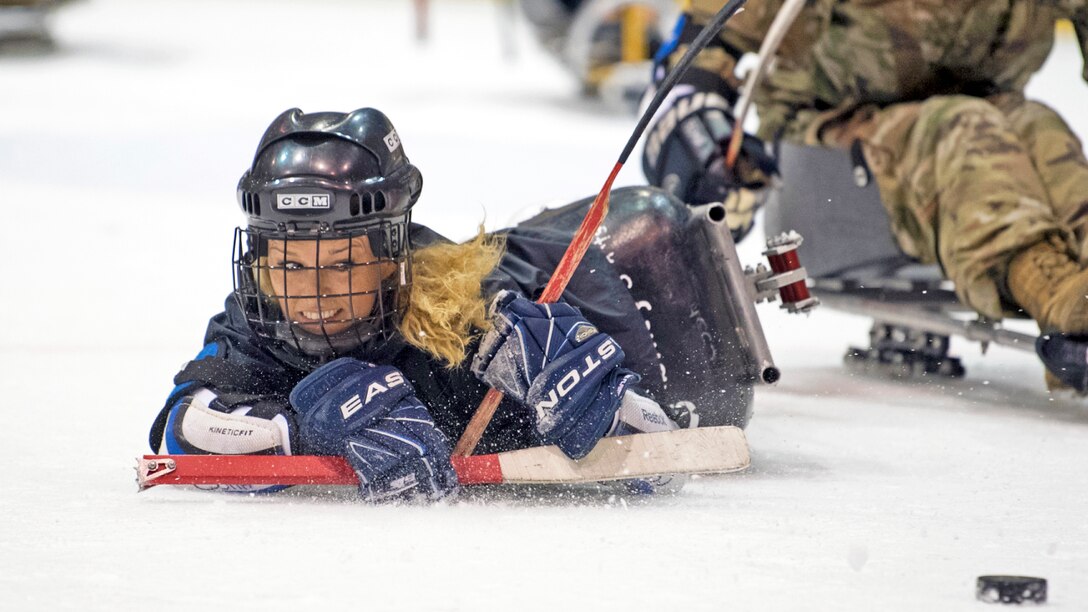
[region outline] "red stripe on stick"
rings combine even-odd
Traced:
[[[200,484],[220,484],[347,485],[358,484],[358,479],[348,463],[341,457],[327,456],[224,455],[150,455],[143,458],[159,464],[159,469],[148,473],[150,477],[165,470],[165,465],[172,461],[175,466],[174,470],[148,481],[148,485],[169,484],[187,485]]]
[[[504,480],[498,455],[492,454],[490,455],[460,456],[451,456],[451,462],[457,474],[459,482],[463,485],[484,484],[502,484]]]

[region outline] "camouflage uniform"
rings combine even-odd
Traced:
[[[1072,257],[1088,260],[1088,167],[1079,140],[1053,110],[1023,98],[1023,87],[1044,62],[1053,44],[1056,20],[1071,19],[1083,53],[1088,57],[1088,0],[810,0],[779,50],[775,70],[755,97],[761,122],[760,137],[844,147],[859,139],[878,184],[901,249],[925,263],[940,263],[963,301],[993,319],[1014,307],[1004,285],[1009,259],[1026,247],[1048,238],[1061,241]],[[756,52],[782,1],[750,0],[745,11],[728,23],[720,46],[706,49],[695,64],[739,86],[733,72],[737,52]],[[720,0],[697,0],[688,8],[696,23],[706,20],[723,5]]]

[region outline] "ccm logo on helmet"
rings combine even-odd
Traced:
[[[355,394],[340,406],[343,418],[347,419],[367,404],[377,395],[384,393],[393,388],[404,384],[405,382],[401,373],[397,372],[390,372],[384,379],[384,385],[376,381],[369,384],[367,390],[365,400],[360,398],[360,394]]]
[[[330,196],[327,194],[276,194],[276,205],[278,209],[326,209],[330,208]]]
[[[548,391],[548,397],[540,401],[535,407],[539,418],[547,416],[547,411],[555,407],[560,399],[568,395],[584,378],[599,367],[602,363],[615,355],[618,347],[610,337],[595,350],[600,359],[595,359],[594,355],[587,355],[584,360],[585,368],[572,370],[562,377],[554,387]]]
[[[383,139],[389,151],[392,152],[396,150],[400,145],[400,141],[399,136],[394,129],[389,132]]]

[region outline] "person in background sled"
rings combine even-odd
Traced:
[[[650,83],[651,61],[662,40],[662,35],[676,18],[678,8],[673,0],[520,0],[518,4],[528,21],[537,40],[579,80],[584,94],[599,97],[619,107],[635,109],[642,91]]]
[[[760,122],[758,136],[747,136],[736,173],[725,172],[722,150],[731,132],[739,82],[733,71],[743,53],[756,52],[783,0],[752,3],[725,27],[716,44],[703,51],[674,93],[674,100],[651,127],[643,162],[647,178],[689,202],[727,201],[738,238],[748,230],[776,167],[759,138],[838,148],[857,147],[876,180],[900,250],[923,263],[939,263],[961,301],[992,320],[1024,311],[1046,332],[1088,333],[1088,166],[1079,139],[1051,108],[1024,98],[1024,86],[1049,56],[1058,19],[1071,19],[1083,54],[1088,58],[1088,3],[1084,0],[978,0],[958,3],[885,1],[807,3],[776,54],[775,69],[755,96]],[[659,55],[660,71],[673,62],[723,1],[697,0],[688,5],[673,42]],[[1082,349],[1079,369],[1048,363],[1047,382],[1051,390],[1072,383],[1085,393]]]
[[[550,257],[567,246],[510,234],[506,240],[482,234],[463,244],[454,244],[409,220],[422,188],[421,172],[406,157],[397,132],[383,113],[367,108],[348,113],[286,111],[269,126],[237,191],[248,225],[236,230],[233,263],[236,286],[223,311],[210,320],[203,350],[175,376],[175,387],[151,429],[150,445],[163,454],[295,454],[344,456],[356,471],[366,500],[439,499],[458,489],[450,463],[451,441],[459,436],[490,385],[507,394],[478,449],[486,453],[554,443],[573,459],[585,456],[602,436],[677,429],[658,404],[637,391],[639,359],[627,360],[619,342],[604,329],[623,337],[636,308],[623,309],[620,280],[603,274],[581,273],[571,286],[598,299],[582,303],[597,324],[567,303],[539,305],[526,298],[541,289],[549,276],[532,264],[534,249]],[[667,478],[633,483],[646,488],[671,483]],[[608,265],[599,254],[588,259],[600,271]]]

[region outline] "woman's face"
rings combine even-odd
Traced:
[[[352,238],[312,240],[271,240],[268,246],[268,260],[270,279],[274,294],[284,315],[307,332],[317,335],[333,335],[348,329],[358,320],[372,315],[382,278],[393,272],[396,265],[388,261],[380,265],[365,235]]]

